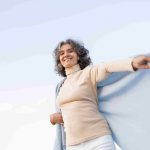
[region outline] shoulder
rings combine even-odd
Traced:
[[[90,72],[96,70],[100,68],[103,68],[104,64],[105,63],[101,63],[94,65],[90,65],[83,69],[87,72],[89,71]]]
[[[66,79],[66,77],[62,79],[56,86],[56,93],[58,93],[61,86],[64,82]]]

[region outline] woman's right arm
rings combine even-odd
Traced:
[[[63,118],[61,113],[59,112],[55,113],[54,113],[50,115],[50,121],[52,125],[59,124],[63,125]]]

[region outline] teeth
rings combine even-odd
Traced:
[[[72,59],[66,59],[63,61],[70,61]]]

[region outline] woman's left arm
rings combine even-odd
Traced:
[[[149,65],[150,61],[150,56],[143,55],[139,55],[141,56],[138,56],[134,58],[133,57],[132,65],[134,70],[141,69],[150,69],[150,63]]]

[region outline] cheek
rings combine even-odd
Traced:
[[[63,63],[60,57],[59,62],[62,66],[62,64]]]
[[[79,61],[79,57],[77,55],[76,60],[77,63]]]
[[[62,61],[62,57],[60,55],[59,60],[61,63]]]

